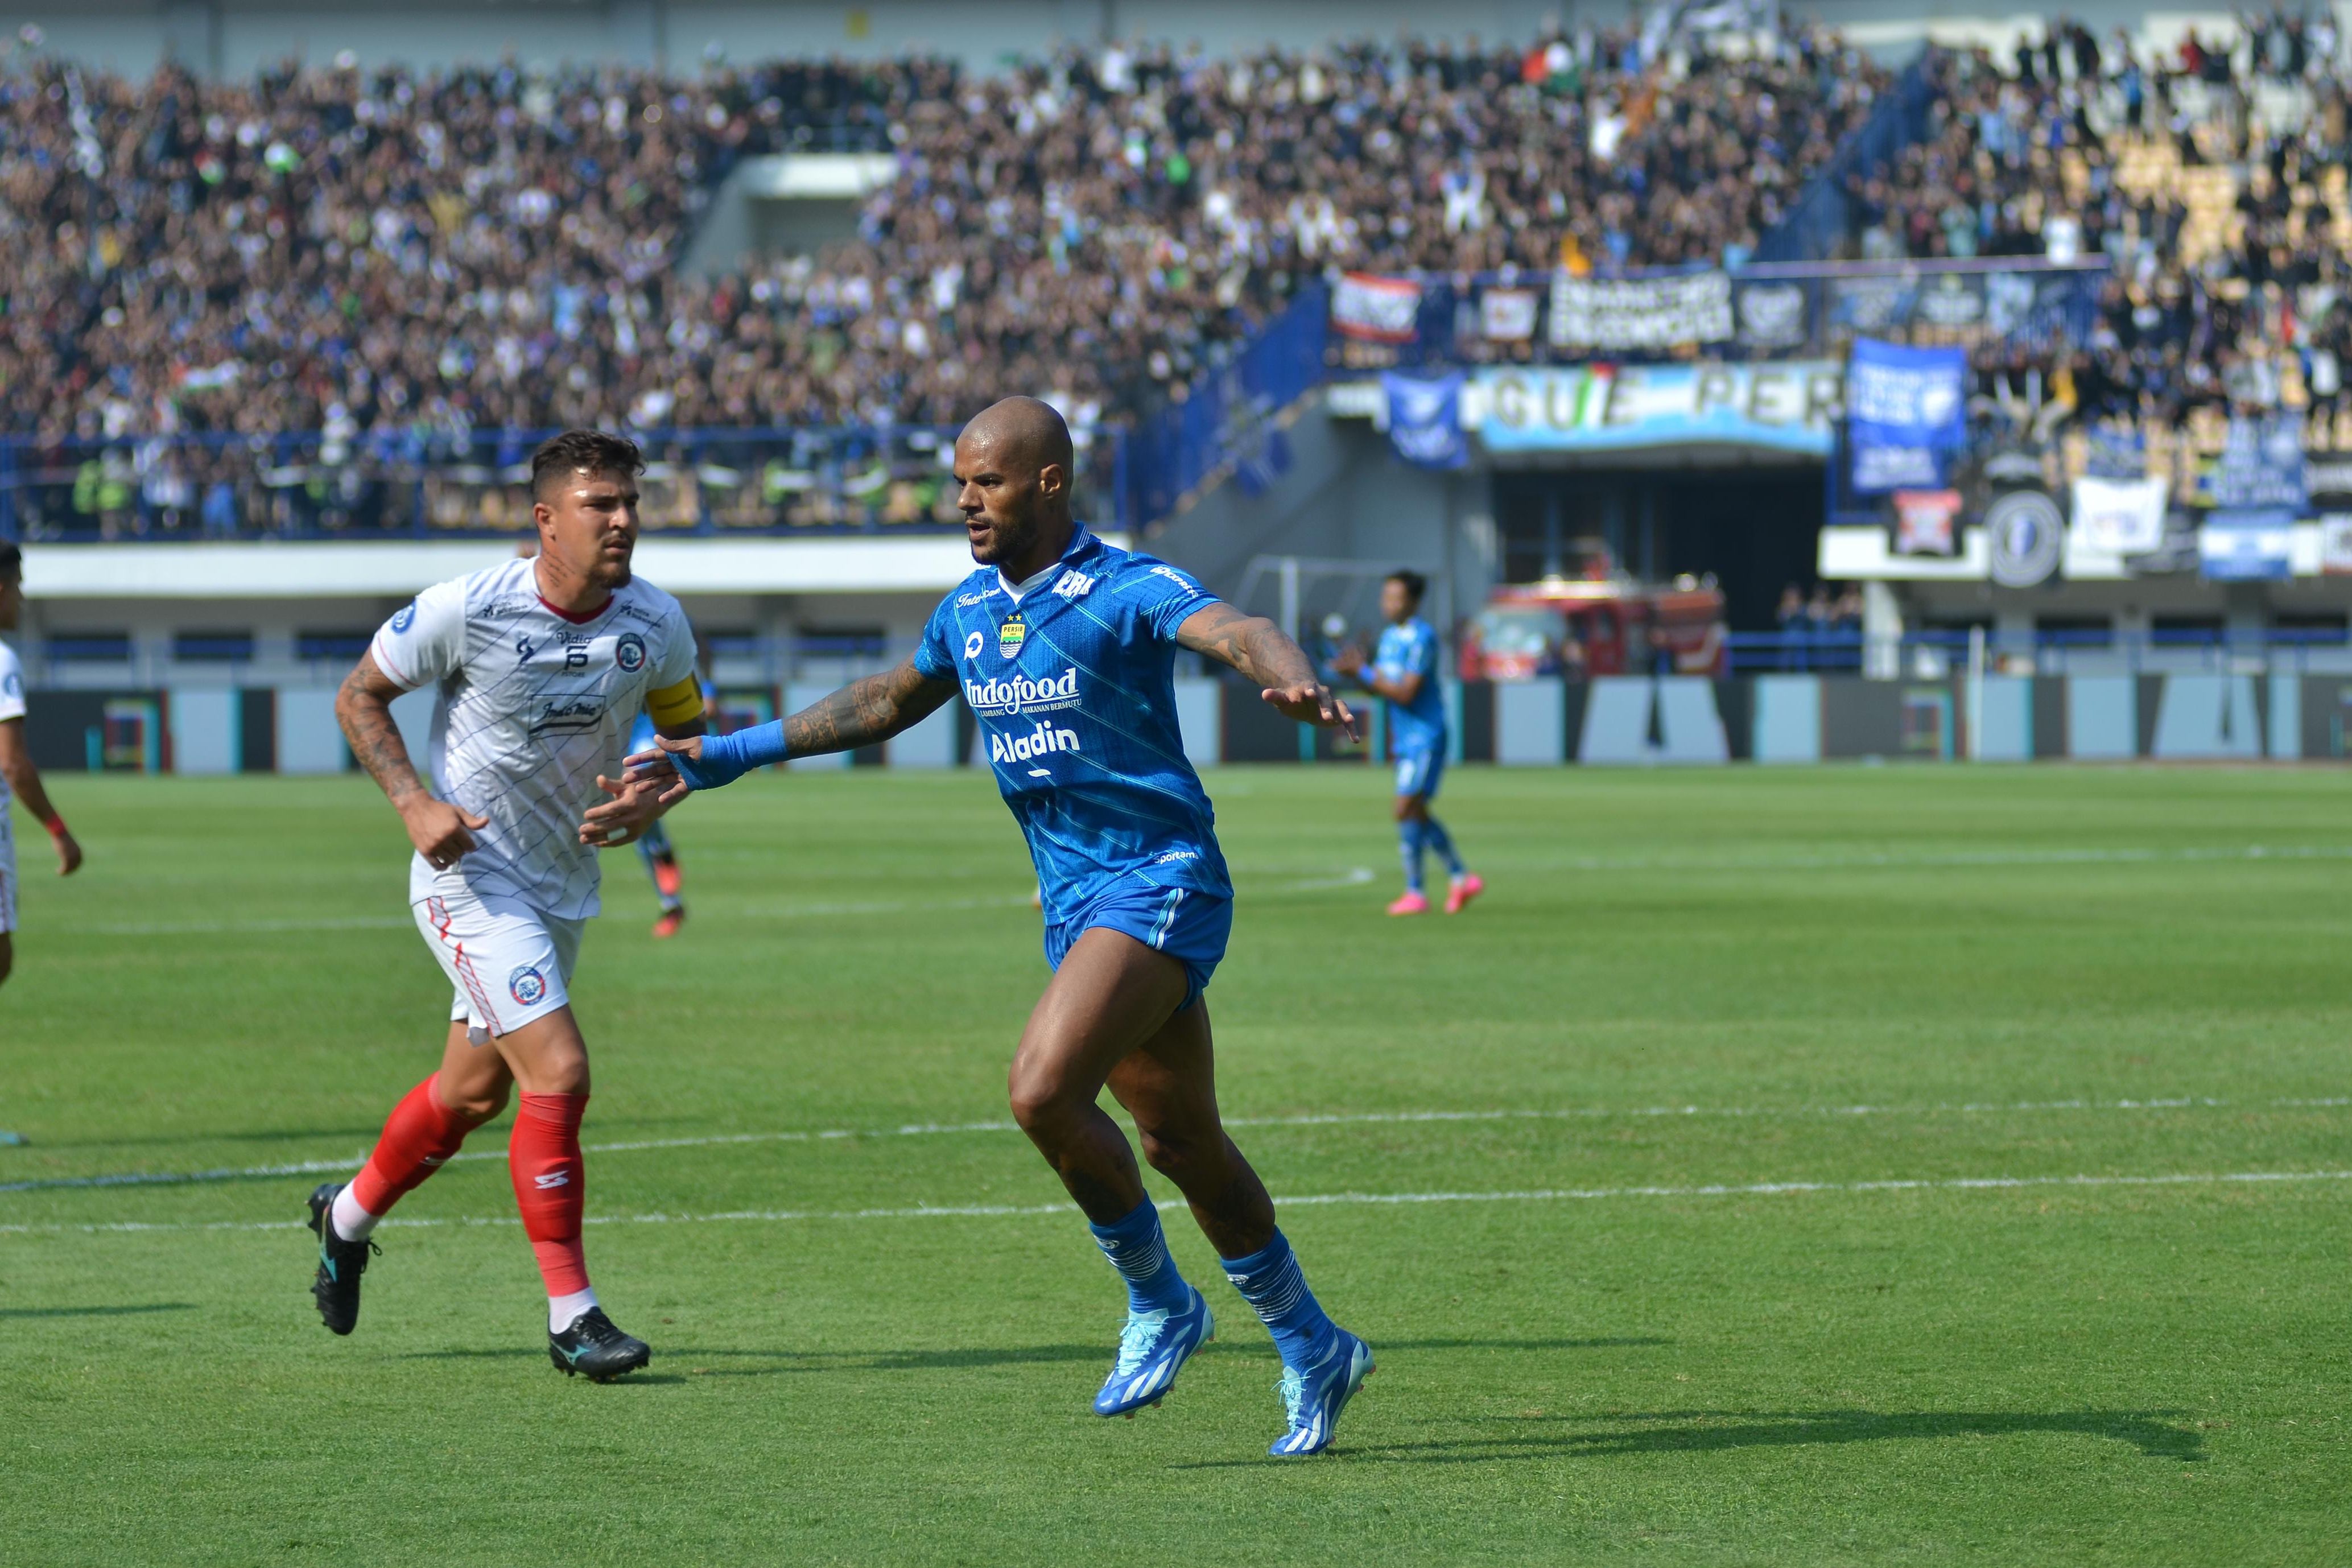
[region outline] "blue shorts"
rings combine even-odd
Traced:
[[[1401,797],[1415,795],[1433,800],[1438,792],[1444,765],[1444,747],[1433,747],[1398,753],[1395,763],[1395,795]]]
[[[1232,927],[1232,901],[1193,889],[1137,884],[1107,893],[1073,920],[1045,927],[1044,945],[1048,965],[1057,970],[1075,942],[1087,929],[1100,928],[1119,931],[1182,963],[1187,975],[1187,992],[1178,1012],[1197,1003],[1224,954]]]

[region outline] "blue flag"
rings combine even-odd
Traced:
[[[1467,464],[1469,458],[1467,438],[1460,425],[1460,400],[1465,378],[1462,372],[1451,372],[1430,379],[1391,372],[1382,373],[1382,385],[1388,406],[1389,433],[1396,453],[1407,462],[1431,468],[1460,468]]]
[[[1947,481],[1951,459],[1966,443],[1966,350],[1958,348],[1912,349],[1861,338],[1853,342],[1846,383],[1849,443],[1853,456],[1852,487],[1857,493],[1883,493],[1897,489],[1941,488]]]

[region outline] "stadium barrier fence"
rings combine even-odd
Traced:
[[[1800,672],[1727,677],[1604,677],[1589,681],[1444,682],[1454,761],[1507,766],[1779,764],[1858,760],[1956,762],[2240,760],[2326,761],[2352,756],[2352,663],[2335,670],[2285,668],[2056,675],[1987,675],[1889,680]],[[184,687],[37,691],[29,707],[26,739],[43,769],[190,774],[347,773],[355,767],[335,723],[329,689]],[[1197,765],[1255,763],[1370,764],[1385,755],[1377,722],[1361,742],[1328,731],[1301,731],[1238,683],[1195,679],[1176,683],[1187,753]],[[960,700],[885,746],[792,763],[793,769],[987,767],[979,725]],[[830,688],[721,688],[722,727],[765,720]],[[413,693],[395,704],[395,716],[420,756],[431,695]]]

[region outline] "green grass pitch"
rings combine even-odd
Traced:
[[[2327,1563],[2352,1554],[2352,1084],[2346,1074],[2352,775],[2322,770],[1458,771],[1442,807],[1492,891],[1463,919],[1385,920],[1394,866],[1380,774],[1333,766],[1213,776],[1241,897],[1233,951],[1211,992],[1228,1115],[1285,1210],[1312,1283],[1381,1359],[1329,1458],[1279,1463],[1272,1347],[1181,1214],[1170,1239],[1222,1325],[1162,1409],[1106,1424],[1087,1412],[1123,1311],[1115,1279],[1003,1109],[1003,1068],[1045,975],[1020,840],[983,774],[805,773],[753,780],[674,817],[693,914],[684,937],[657,946],[636,860],[616,855],[575,987],[598,1084],[589,1163],[590,1261],[615,1319],[656,1346],[650,1373],[605,1388],[556,1375],[494,1128],[398,1211],[350,1341],[317,1324],[300,1201],[319,1175],[243,1172],[359,1157],[394,1100],[432,1067],[448,991],[405,918],[404,843],[364,780],[56,781],[92,859],[78,881],[48,878],[31,828],[16,978],[0,994],[0,1121],[33,1140],[0,1152],[0,1184],[175,1172],[206,1180],[0,1192],[0,1562],[12,1564],[1318,1563]]]

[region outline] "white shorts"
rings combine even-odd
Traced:
[[[16,856],[8,802],[0,798],[0,934],[12,932],[17,926]]]
[[[469,1038],[478,1046],[568,1005],[568,980],[577,956],[585,921],[549,916],[517,899],[459,892],[428,897],[412,906],[420,930],[456,988],[450,1019],[467,1023]]]

